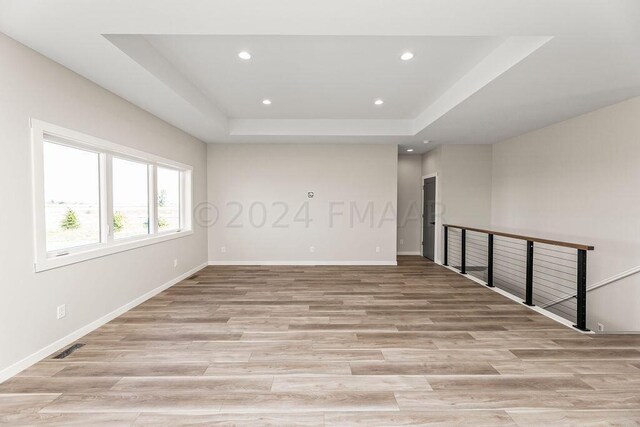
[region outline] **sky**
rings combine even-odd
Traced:
[[[99,154],[72,148],[57,144],[44,142],[44,151],[45,193],[45,201],[97,204],[99,203]]]
[[[44,142],[45,200],[50,201],[70,203],[99,204],[99,154],[58,144]],[[119,206],[147,206],[148,200],[148,169],[146,164],[114,157],[112,162],[113,168],[113,184],[114,210]],[[157,171],[158,193],[165,189],[167,196],[167,204],[177,204],[179,199],[179,173],[174,170],[158,167]]]

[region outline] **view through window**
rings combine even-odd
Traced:
[[[114,238],[119,239],[149,234],[149,199],[148,168],[147,164],[127,160],[114,157],[112,162],[113,178],[113,222]]]
[[[159,231],[179,230],[180,226],[180,174],[177,170],[158,167],[157,171],[158,193],[158,225]]]
[[[69,248],[95,244],[100,242],[100,194],[99,181],[100,169],[99,154],[97,153],[45,141],[43,149],[44,155],[45,197],[46,239],[47,250],[56,251]]]

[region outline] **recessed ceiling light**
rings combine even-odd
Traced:
[[[271,105],[272,101],[271,103],[271,100],[267,99],[265,99],[261,102],[265,105]]]
[[[385,102],[381,99],[378,99],[374,101],[374,104],[377,105],[381,105]]]
[[[244,60],[249,60],[251,58],[251,54],[250,53],[245,51],[242,51],[238,54],[239,58],[240,58]]]
[[[408,152],[412,152],[415,150],[411,148],[406,150]]]
[[[423,143],[426,144],[430,143],[432,141],[428,140],[424,140]]]
[[[400,58],[405,61],[411,60],[414,56],[415,55],[411,52],[404,52],[401,56]]]

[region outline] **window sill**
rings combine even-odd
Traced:
[[[193,235],[193,230],[175,232],[168,234],[158,235],[137,240],[117,243],[112,244],[108,246],[70,254],[65,256],[49,258],[35,263],[35,273],[40,272],[65,266],[126,251],[151,245]]]

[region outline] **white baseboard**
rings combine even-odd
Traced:
[[[420,251],[403,251],[401,252],[397,252],[397,255],[422,255]]]
[[[339,265],[350,266],[365,265],[374,266],[378,265],[385,266],[393,266],[397,265],[397,261],[376,261],[378,260],[370,261],[229,261],[211,260],[208,264],[213,266],[216,265],[276,265],[303,266],[311,266],[322,265],[341,266]]]
[[[205,262],[204,264],[194,268],[137,298],[64,337],[52,343],[10,366],[0,371],[0,384],[53,353],[61,349],[131,309],[194,274],[207,266]]]

